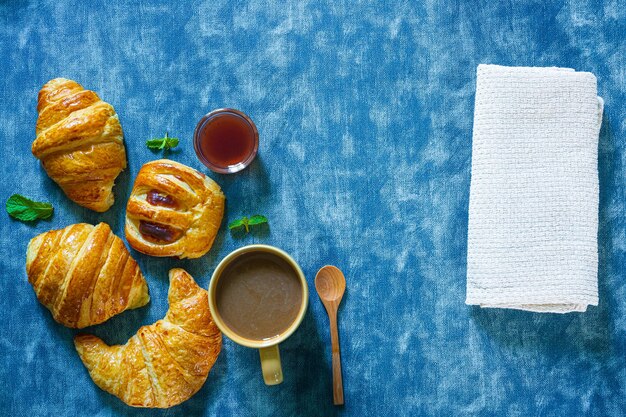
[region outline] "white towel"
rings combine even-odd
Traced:
[[[597,95],[597,80],[593,74],[562,68],[507,67],[492,65],[478,65],[472,149],[472,166],[469,209],[466,304],[544,312],[560,312],[585,311],[588,305],[598,305],[597,269],[598,265],[597,240],[599,194],[597,160],[599,130],[602,118],[603,102]]]

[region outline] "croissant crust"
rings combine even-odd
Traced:
[[[107,211],[114,202],[112,191],[115,179],[126,166],[126,159],[122,129],[117,114],[111,105],[101,100],[95,92],[85,89],[75,81],[57,77],[43,86],[39,93],[37,109],[39,113],[36,129],[36,138],[32,145],[32,154],[40,160],[47,173],[62,189],[69,198],[80,205],[99,212]]]
[[[107,223],[101,223],[96,226],[80,223],[58,230],[54,230],[38,235],[28,243],[26,267],[29,282],[32,286],[40,302],[50,310],[54,319],[65,326],[73,328],[81,328],[101,323],[126,310],[140,307],[148,303],[149,299],[147,284],[136,262],[131,257],[122,240],[113,234]]]
[[[224,196],[219,186],[212,180],[203,174],[183,164],[165,159],[147,162],[139,171],[127,206],[125,228],[126,237],[130,245],[135,249],[146,254],[159,257],[174,256],[181,258],[197,258],[205,254],[210,250],[221,223],[224,211]]]
[[[209,309],[207,291],[199,287],[188,273],[181,269],[172,269],[169,274],[170,284],[168,299],[170,306],[166,316],[152,325],[144,326],[123,345],[109,346],[96,336],[88,335],[77,335],[74,340],[77,351],[94,382],[102,389],[116,396],[129,405],[137,407],[166,408],[179,404],[191,397],[202,387],[221,349],[222,335],[212,319]]]

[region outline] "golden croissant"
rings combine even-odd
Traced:
[[[218,184],[208,177],[192,168],[177,162],[165,159],[145,163],[137,175],[133,189],[127,205],[125,229],[126,237],[131,247],[145,254],[162,257],[169,256],[176,256],[180,258],[199,258],[210,250],[223,218],[225,197]]]
[[[221,333],[213,321],[209,309],[207,291],[199,287],[188,273],[181,269],[172,269],[169,274],[170,284],[168,299],[170,307],[165,317],[151,325],[141,327],[135,335],[131,337],[125,345],[109,346],[96,336],[88,335],[77,335],[74,339],[75,346],[93,381],[102,389],[116,396],[129,405],[137,407],[166,408],[179,404],[187,400],[202,387],[221,349]]]
[[[49,309],[57,322],[72,328],[81,328],[101,323],[125,310],[141,307],[148,303],[149,299],[147,284],[135,260],[131,257],[122,240],[113,234],[107,223],[101,223],[96,226],[82,223],[69,226],[63,229],[50,231],[37,236],[30,241],[27,250],[26,268],[28,277],[40,302]]]
[[[47,173],[62,189],[69,198],[80,205],[99,212],[107,211],[114,202],[112,191],[115,179],[126,166],[126,159],[122,128],[114,108],[109,104],[101,100],[95,92],[85,89],[75,81],[57,77],[43,86],[39,93],[37,109],[39,113],[36,129],[36,138],[32,145],[32,154],[40,160]]]

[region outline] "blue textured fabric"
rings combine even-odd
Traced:
[[[241,1],[54,1],[4,0],[0,2],[1,95],[0,126],[3,153],[0,201],[15,192],[55,204],[53,219],[25,225],[1,214],[0,306],[0,416],[329,416],[502,415],[521,416],[626,415],[626,122],[626,8],[623,1],[546,2],[444,1],[411,2]],[[132,252],[147,277],[152,298],[151,304],[88,329],[110,343],[123,343],[141,326],[161,318],[167,309],[168,268],[183,266],[206,288],[215,265],[231,250],[256,241],[276,245],[291,253],[302,266],[312,290],[315,273],[324,264],[336,264],[346,272],[348,290],[339,314],[346,406],[332,407],[328,319],[314,291],[303,326],[281,346],[285,383],[271,388],[263,385],[257,352],[227,341],[201,392],[182,405],[166,411],[132,409],[94,385],[72,346],[73,331],[55,323],[33,294],[24,272],[26,242],[36,234],[78,222],[108,222],[121,237],[125,203],[140,165],[160,156],[145,147],[145,141],[168,131],[182,143],[169,157],[207,172],[194,155],[191,140],[196,121],[208,111],[225,106],[241,109],[251,116],[260,130],[260,155],[252,166],[240,174],[225,176],[209,173],[223,188],[228,200],[226,219],[260,212],[270,218],[271,230],[265,236],[232,237],[224,224],[210,254],[198,260],[156,259]],[[478,63],[570,67],[595,73],[606,108],[599,149],[600,192],[599,267],[600,304],[583,314],[553,315],[501,310],[482,310],[464,305],[467,224],[475,70]],[[68,200],[31,154],[38,91],[47,80],[60,76],[71,78],[96,91],[120,113],[130,165],[116,180],[114,207],[102,215],[88,211]]]

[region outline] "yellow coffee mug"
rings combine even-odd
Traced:
[[[236,250],[227,255],[218,265],[212,276],[208,291],[209,295],[209,305],[214,321],[221,331],[233,341],[244,346],[259,349],[262,370],[264,380],[267,385],[273,385],[280,384],[283,380],[283,376],[278,345],[294,333],[303,320],[308,304],[308,286],[302,270],[292,257],[282,250],[272,246],[256,244],[243,247]],[[216,305],[216,299],[217,285],[226,267],[239,257],[249,253],[269,253],[280,258],[289,264],[300,280],[302,291],[302,302],[296,317],[289,327],[280,334],[269,339],[261,340],[254,340],[239,335],[225,324]]]

